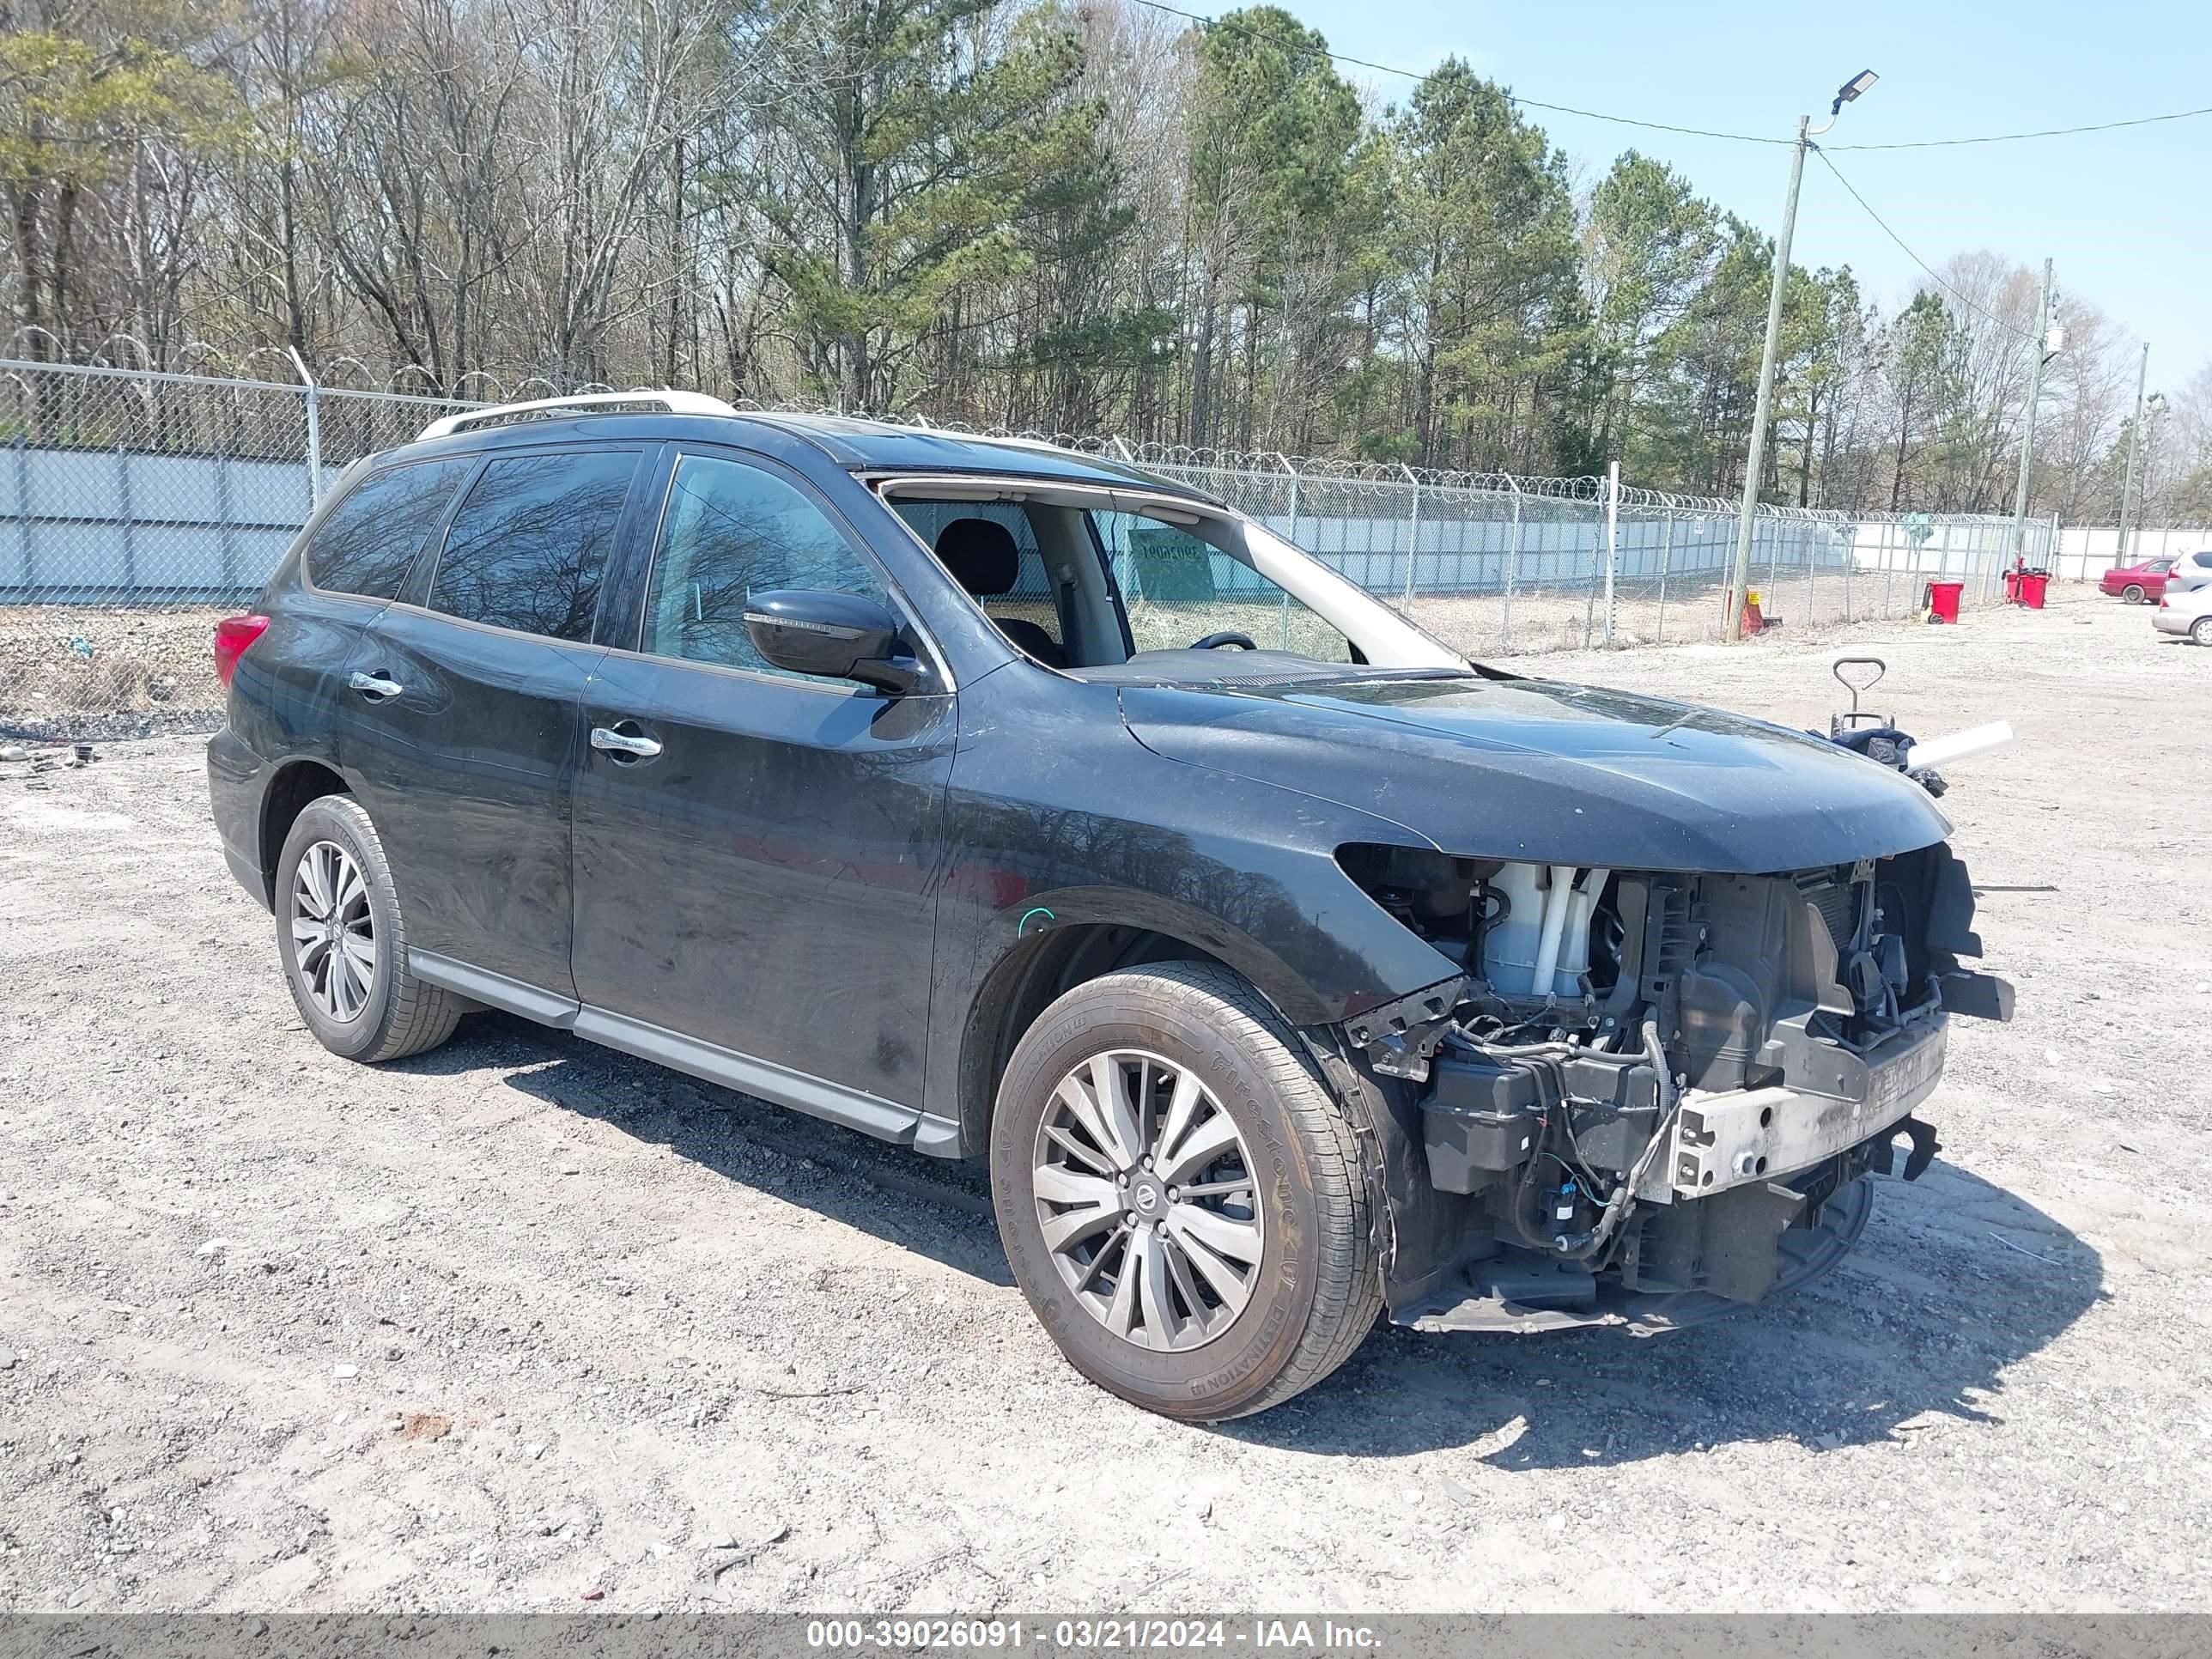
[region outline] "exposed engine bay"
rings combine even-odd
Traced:
[[[2009,1018],[2011,988],[1960,963],[1980,954],[1966,868],[1942,842],[1914,851],[1835,866],[1755,875],[1613,870],[1466,858],[1403,847],[1352,845],[1339,860],[1373,899],[1465,969],[1463,977],[1347,1023],[1392,1104],[1386,1126],[1386,1288],[1394,1319],[1426,1329],[1533,1329],[1614,1322],[1645,1333],[1670,1328],[1805,1281],[1841,1259],[1866,1223],[1871,1171],[1917,1178],[1938,1149],[1933,1131],[1912,1114],[1940,1079],[1949,1014]]]

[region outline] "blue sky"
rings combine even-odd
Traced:
[[[1531,99],[1695,126],[1789,137],[1801,112],[1823,118],[1836,87],[1864,67],[1878,70],[1881,84],[1846,111],[1827,143],[1896,142],[2084,124],[2212,105],[2212,5],[2046,0],[1836,0],[1815,4],[1696,0],[1669,5],[1591,0],[1573,7],[1481,0],[1279,0],[1343,53],[1423,71],[1454,54]],[[2052,257],[2058,286],[2088,300],[2152,346],[2151,386],[2173,387],[2212,359],[2212,116],[2117,132],[1937,150],[1833,152],[1837,165],[1907,245],[1938,267],[1953,253],[1985,248],[2029,266]],[[1771,232],[1787,186],[1788,150],[1632,129],[1564,115],[1530,112],[1590,179],[1631,145],[1674,165],[1708,198]],[[1849,264],[1886,310],[1908,291],[1917,270],[1814,159],[1808,160],[1793,261],[1809,266]],[[1387,98],[1402,99],[1410,82],[1346,68]]]

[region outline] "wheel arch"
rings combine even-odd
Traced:
[[[335,769],[319,760],[304,757],[286,761],[273,773],[263,799],[258,852],[264,881],[273,894],[277,860],[295,822],[312,801],[331,795],[353,793],[349,785]]]
[[[967,1011],[959,1046],[957,1095],[963,1153],[979,1157],[987,1147],[998,1086],[1016,1043],[1043,1010],[1068,990],[1108,974],[1158,962],[1195,961],[1214,963],[1238,975],[1295,1027],[1319,1024],[1329,1018],[1327,1005],[1291,968],[1248,936],[1226,937],[1221,922],[1209,916],[1147,914],[1141,921],[1111,920],[1109,915],[1062,917],[1042,904],[1050,921],[1018,938],[984,975]],[[1157,914],[1161,905],[1157,896],[1145,896],[1144,909]],[[1061,899],[1062,909],[1091,908]]]

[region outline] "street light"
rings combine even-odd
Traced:
[[[2150,514],[2150,502],[2154,494],[2154,483],[2160,444],[2168,406],[2166,397],[2161,392],[2151,394],[2146,404],[2148,423],[2144,437],[2144,451],[2138,510],[2139,517],[2147,523]]]
[[[1774,270],[1753,427],[1750,436],[1734,568],[1729,591],[1728,638],[1731,642],[1740,640],[1759,482],[1764,464],[1766,432],[1771,412],[1784,294],[1805,155],[1812,138],[1833,127],[1844,103],[1855,101],[1877,82],[1877,74],[1868,69],[1839,87],[1832,103],[1831,119],[1818,129],[1811,128],[1809,116],[1800,117],[1783,220],[1777,242]]]

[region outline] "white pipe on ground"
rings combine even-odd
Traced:
[[[2008,721],[2000,720],[1946,736],[1915,743],[1908,752],[1906,770],[1911,774],[1929,769],[2000,745],[2013,739],[2014,733]]]

